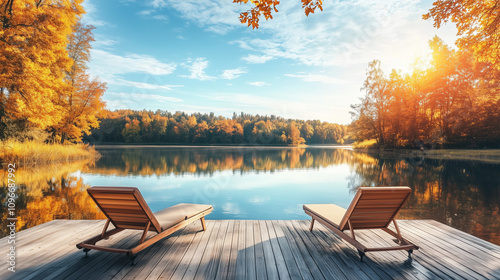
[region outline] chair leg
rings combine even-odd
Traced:
[[[84,248],[83,251],[85,254],[86,255],[82,258],[88,258],[88,252],[92,249]]]
[[[314,217],[311,221],[311,224],[309,230],[312,231],[313,230],[314,222],[315,222]]]
[[[137,255],[133,255],[129,256],[131,257],[131,266],[135,266],[136,265],[138,261],[137,259]]]
[[[201,217],[200,219],[202,226],[204,232],[206,229],[206,225],[204,217]]]
[[[412,257],[413,249],[409,249],[411,250],[408,250],[408,258],[411,259],[412,259]]]
[[[358,253],[360,257],[360,262],[363,262],[363,257],[364,259],[365,253],[364,252],[358,249]]]

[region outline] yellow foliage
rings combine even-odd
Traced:
[[[48,144],[32,141],[21,142],[13,140],[8,140],[4,141],[0,141],[0,162],[7,163],[15,163],[22,166],[28,165],[33,166],[41,164],[64,162],[68,163],[74,161],[88,159],[94,160],[100,157],[99,153],[92,147],[82,144],[68,145],[52,144]]]
[[[433,19],[435,27],[439,28],[449,20],[455,24],[457,28],[459,39],[456,41],[459,47],[473,51],[476,55],[479,61],[488,62],[492,63],[500,70],[500,5],[499,1],[488,0],[480,1],[458,0],[442,0],[433,2],[433,8],[431,8],[427,14],[423,15],[424,20]]]
[[[361,142],[357,142],[353,144],[353,148],[358,149],[365,149],[374,147],[377,143],[378,142],[374,139],[369,139],[371,140],[365,140]]]
[[[66,49],[68,38],[72,31],[72,27],[76,22],[78,17],[84,12],[81,4],[83,0],[62,1],[54,0],[39,1],[27,0],[18,0],[14,1],[3,1],[0,5],[0,81],[2,98],[7,95],[5,107],[6,114],[15,119],[26,119],[36,127],[43,129],[59,122],[62,118],[63,108],[58,102],[61,92],[65,91],[64,71],[71,67],[71,60]]]

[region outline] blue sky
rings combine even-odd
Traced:
[[[305,17],[299,0],[282,0],[272,21],[261,20],[259,29],[253,30],[238,22],[239,12],[246,11],[250,6],[233,4],[231,0],[139,0],[104,1],[88,0],[83,4],[87,11],[84,21],[95,26],[92,59],[89,65],[91,74],[97,76],[109,86],[104,96],[108,109],[161,110],[210,113],[231,117],[233,112],[281,116],[286,118],[313,119],[344,124],[350,123],[350,104],[356,103],[364,94],[361,90],[368,62],[378,58],[387,74],[394,68],[407,71],[417,56],[426,56],[428,52],[428,41],[437,35],[451,46],[455,40],[456,30],[451,24],[436,31],[430,22],[420,18],[432,5],[432,1],[369,0],[323,1],[324,11]]]

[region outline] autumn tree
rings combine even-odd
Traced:
[[[297,145],[301,145],[305,143],[305,141],[303,137],[301,137],[300,131],[297,127],[295,122],[293,121],[289,123],[286,131],[288,136],[287,138],[287,142],[288,144]]]
[[[123,138],[124,138],[126,142],[133,143],[141,143],[142,139],[140,133],[141,129],[139,120],[135,118],[131,119],[127,117],[126,121],[127,121],[123,130],[122,131]]]
[[[241,12],[239,18],[241,23],[246,24],[248,27],[252,25],[252,29],[259,27],[259,19],[262,15],[266,20],[274,18],[272,17],[273,12],[277,13],[278,11],[277,7],[281,2],[277,0],[250,0],[251,4],[253,7],[249,10],[245,12]],[[315,12],[316,8],[319,8],[322,12],[322,0],[301,0],[304,11],[306,16],[310,14]],[[233,3],[246,4],[250,1],[248,0],[233,0]]]
[[[81,141],[81,135],[90,133],[90,129],[99,126],[97,115],[104,109],[104,103],[101,98],[106,89],[105,83],[100,82],[97,78],[91,78],[87,72],[88,68],[87,63],[90,59],[90,51],[91,47],[90,43],[94,40],[92,32],[93,26],[85,26],[79,21],[74,25],[72,34],[69,37],[69,42],[67,48],[72,64],[68,72],[66,70],[66,88],[59,93],[60,97],[57,103],[61,108],[62,120],[53,126],[52,131],[56,139],[63,143],[67,140],[77,142]]]
[[[490,62],[498,68],[500,68],[500,0],[486,0],[482,1],[460,0],[439,0],[434,2],[433,6],[428,13],[423,15],[424,20],[433,19],[435,27],[439,28],[448,21],[455,23],[458,31],[459,38],[456,43],[460,48],[473,50],[478,60],[485,62]]]
[[[354,125],[354,130],[357,131],[358,136],[364,138],[371,134],[371,137],[376,138],[378,145],[384,145],[386,141],[386,134],[388,126],[388,105],[390,96],[389,94],[388,81],[380,67],[380,60],[375,60],[369,63],[365,81],[362,90],[366,91],[365,97],[361,98],[361,103],[350,107],[354,110],[350,113],[357,119]]]
[[[0,95],[2,110],[10,119],[27,121],[31,126],[42,129],[55,125],[61,121],[64,116],[60,113],[65,110],[59,102],[60,92],[66,90],[65,73],[71,69],[72,61],[68,54],[67,45],[68,39],[78,18],[84,11],[81,4],[83,0],[43,0],[39,1],[27,0],[9,0],[0,2]]]

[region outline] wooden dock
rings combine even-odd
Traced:
[[[196,222],[153,245],[138,255],[138,264],[130,266],[130,258],[123,255],[90,250],[88,258],[82,258],[85,254],[75,247],[76,243],[101,232],[104,221],[56,220],[16,233],[16,272],[8,272],[6,264],[8,247],[7,238],[0,239],[1,257],[6,260],[0,262],[0,279],[220,279],[441,279],[500,279],[500,247],[432,220],[398,221],[403,235],[421,247],[414,255],[413,262],[408,262],[406,251],[379,252],[367,253],[364,262],[360,262],[356,250],[327,229],[317,224],[312,232],[308,231],[309,221],[301,220],[286,221],[242,220],[207,220],[207,231],[201,231],[200,223]],[[117,247],[129,247],[140,240],[141,231],[124,231],[104,242]],[[393,241],[382,238],[387,235],[380,231],[358,231],[357,236],[362,242],[377,245]]]

